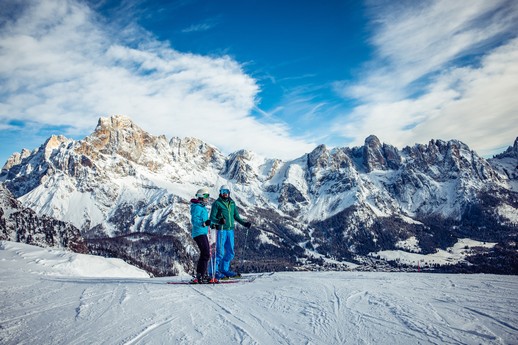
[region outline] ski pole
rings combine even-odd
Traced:
[[[214,282],[216,278],[217,266],[218,262],[217,264],[218,242],[218,230],[216,227],[215,231],[215,235],[214,250],[213,270],[213,280]]]
[[[214,229],[215,233],[214,250],[214,254],[212,262],[212,281],[215,282],[216,278],[216,274],[218,269],[217,266],[218,266],[217,263],[218,243],[218,229],[217,227]]]
[[[213,261],[212,252],[212,247],[210,242],[211,240],[211,236],[210,227],[209,225],[208,234],[209,249],[210,259],[210,266],[212,270],[212,274],[214,275]]]
[[[241,251],[241,264],[244,269],[244,253],[246,249],[247,244],[247,240],[249,231],[249,228],[247,228],[245,236],[245,240],[244,245]]]

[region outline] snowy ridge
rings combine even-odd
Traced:
[[[517,239],[518,193],[515,187],[518,174],[512,167],[518,165],[518,143],[490,161],[480,157],[462,142],[435,140],[400,150],[388,144],[382,144],[376,136],[369,136],[362,147],[329,149],[322,144],[302,157],[289,161],[263,157],[246,150],[237,151],[225,157],[218,149],[195,138],[167,138],[148,134],[125,116],[102,117],[92,135],[78,141],[54,135],[38,149],[14,154],[6,163],[0,175],[0,180],[24,206],[41,214],[74,224],[89,241],[96,240],[96,254],[117,253],[121,258],[131,244],[123,239],[130,233],[154,234],[156,244],[168,237],[177,261],[162,263],[164,268],[180,264],[186,272],[191,268],[196,251],[190,238],[189,201],[199,187],[207,186],[215,199],[220,185],[228,184],[244,218],[253,220],[254,225],[247,248],[248,256],[255,258],[251,265],[260,264],[260,255],[279,259],[279,266],[269,268],[292,267],[309,258],[304,253],[318,252],[314,259],[325,257],[332,261],[355,262],[371,253],[398,249],[396,244],[414,237],[424,255],[451,247],[461,238],[498,243],[506,251],[511,251]],[[150,261],[142,249],[133,248],[138,254],[137,262]],[[246,240],[238,230],[238,243]],[[99,239],[112,239],[109,246]],[[163,253],[154,253],[154,258],[163,257]]]
[[[17,243],[0,242],[0,267],[2,271],[0,329],[0,337],[5,344],[92,343],[127,344],[313,344],[317,345],[360,344],[518,344],[518,305],[515,289],[518,282],[516,276],[433,274],[421,273],[325,272],[277,273],[270,277],[264,277],[248,284],[208,285],[167,285],[168,278],[146,278],[139,270],[131,269],[117,261],[95,262],[100,272],[89,271],[90,278],[77,273],[91,263],[87,260],[70,260],[66,271],[60,266],[71,257],[69,253],[50,251]],[[106,274],[105,267],[114,268]]]

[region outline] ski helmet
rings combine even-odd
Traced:
[[[230,188],[226,185],[222,185],[219,190],[220,194],[229,194],[230,196]]]
[[[205,199],[209,197],[210,193],[208,189],[209,188],[204,187],[200,189],[196,192],[196,197]]]

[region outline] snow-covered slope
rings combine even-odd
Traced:
[[[149,274],[142,270],[130,265],[119,259],[101,257],[64,251],[59,249],[43,248],[16,242],[6,241],[0,241],[0,249],[2,265],[2,271],[18,270],[24,274],[34,274],[43,276],[66,277],[129,278],[149,278]]]
[[[38,215],[32,210],[23,206],[1,183],[0,186],[0,240],[11,240],[43,247],[64,248],[80,253],[87,253],[88,249],[85,241],[77,228],[70,224],[50,217],[45,215]]]
[[[118,261],[86,258],[9,242],[0,242],[0,269],[2,276],[0,307],[0,337],[2,344],[272,344],[312,344],[316,345],[373,344],[518,344],[518,301],[515,288],[518,281],[517,276],[427,274],[423,273],[369,273],[355,272],[280,273],[248,283],[223,285],[167,285],[167,280],[184,278],[145,278],[140,270],[132,270]]]
[[[12,156],[1,171],[0,180],[23,204],[37,212],[74,224],[90,242],[95,241],[95,252],[104,255],[130,255],[135,262],[160,261],[164,253],[155,252],[148,259],[144,250],[132,248],[141,233],[154,237],[154,243],[170,243],[175,262],[162,263],[161,272],[171,273],[165,267],[179,265],[188,271],[197,252],[190,237],[189,208],[188,201],[201,186],[208,186],[215,198],[220,185],[229,184],[242,214],[254,223],[249,237],[238,231],[237,240],[252,267],[263,264],[261,257],[267,256],[276,269],[292,268],[307,259],[323,257],[336,261],[355,261],[374,252],[397,249],[397,243],[413,238],[424,255],[450,247],[460,238],[497,242],[506,249],[517,240],[518,194],[515,188],[516,174],[508,171],[513,164],[518,165],[518,156],[510,152],[503,157],[488,161],[480,157],[462,142],[435,140],[399,150],[391,145],[381,143],[377,137],[369,136],[362,147],[329,149],[322,144],[306,155],[290,161],[261,157],[250,151],[240,150],[225,157],[217,148],[193,138],[167,138],[148,134],[124,115],[100,119],[94,133],[77,142],[57,135],[49,138],[45,144],[32,152],[25,150]],[[99,242],[107,238],[111,239],[109,244]]]
[[[489,160],[490,162],[495,168],[502,176],[504,180],[508,183],[509,189],[518,192],[518,138],[514,141],[514,145],[509,147],[506,151],[500,154]]]

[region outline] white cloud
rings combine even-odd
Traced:
[[[142,29],[134,26],[123,28],[114,36],[115,28],[103,25],[94,12],[84,4],[69,0],[30,2],[13,20],[1,18],[4,24],[0,33],[0,123],[7,123],[12,120],[31,121],[54,126],[71,126],[71,130],[87,133],[95,127],[98,116],[121,114],[129,116],[139,125],[153,134],[172,136],[195,136],[229,152],[243,147],[265,155],[282,158],[292,157],[310,150],[314,146],[290,137],[285,127],[260,123],[250,116],[259,90],[255,80],[244,73],[240,65],[229,57],[208,57],[181,53],[154,39]]]
[[[357,98],[362,104],[354,109],[352,116],[335,122],[335,131],[345,137],[352,137],[355,145],[360,145],[369,134],[376,134],[384,141],[399,147],[426,142],[431,138],[450,139],[460,139],[482,155],[492,154],[513,143],[517,135],[518,110],[518,45],[516,37],[518,26],[518,3],[508,1],[471,1],[468,6],[465,2],[448,1],[408,2],[405,7],[391,8],[388,13],[385,8],[376,8],[378,14],[375,34],[372,40],[377,50],[377,57],[367,65],[363,78],[356,84],[342,84],[343,96]]]
[[[464,2],[444,0],[442,1],[410,2],[399,8],[398,3],[392,2],[390,7],[384,8],[376,7],[375,34],[371,40],[376,50],[376,59],[367,65],[361,82],[343,91],[355,98],[377,101],[404,97],[413,91],[411,88],[413,83],[430,74],[435,74],[443,68],[452,65],[457,58],[476,53],[492,39],[496,38],[517,26],[518,14],[518,6],[511,4],[504,8],[505,1],[489,1],[479,0],[471,1],[468,7]]]

